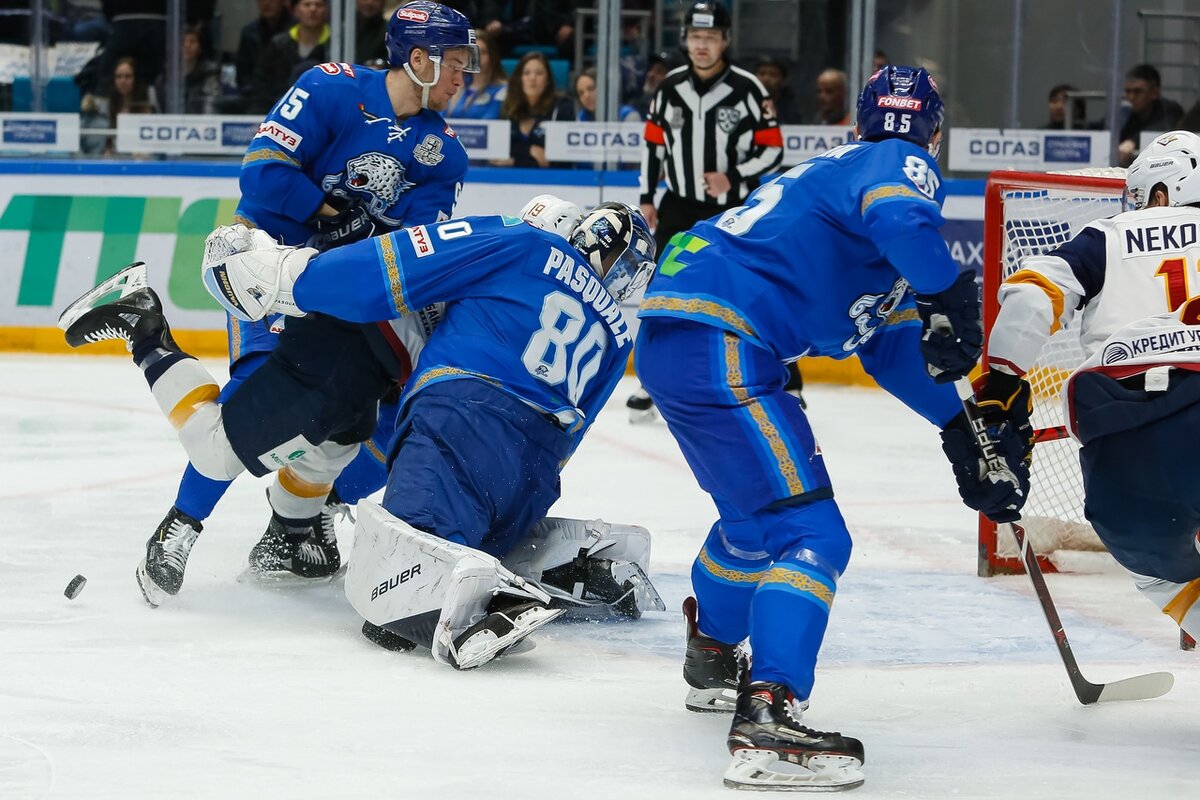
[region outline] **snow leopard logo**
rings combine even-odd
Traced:
[[[416,185],[405,179],[405,167],[401,162],[392,156],[376,152],[369,152],[349,160],[346,165],[346,185],[351,190],[366,194],[369,199],[368,207],[371,215],[380,221],[399,226],[399,220],[392,220],[385,214],[398,200],[402,194]]]

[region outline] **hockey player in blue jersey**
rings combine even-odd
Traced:
[[[973,272],[960,272],[939,233],[944,192],[936,158],[944,111],[936,85],[924,69],[888,66],[871,76],[857,103],[858,140],[811,159],[755,191],[742,206],[672,237],[642,300],[634,362],[640,379],[660,410],[700,484],[714,498],[719,514],[691,570],[695,597],[687,600],[686,706],[695,711],[734,711],[727,745],[734,756],[725,783],[738,788],[822,789],[855,787],[862,782],[863,746],[856,738],[806,728],[798,721],[813,688],[815,666],[839,579],[850,559],[851,537],[835,501],[822,456],[799,401],[785,392],[786,364],[807,354],[843,358],[854,354],[880,385],[941,430],[965,501],[999,519],[1015,512],[1028,481],[1019,446],[1002,450],[1014,460],[1018,485],[983,479],[953,380],[969,372],[979,355],[982,338],[978,293]],[[749,637],[754,662],[738,688],[738,644]],[[788,772],[773,768],[780,759],[804,768]]]
[[[354,563],[347,576],[347,595],[367,620],[364,632],[389,647],[431,646],[437,659],[464,669],[482,664],[567,608],[603,605],[572,593],[576,585],[589,585],[619,613],[636,617],[644,602],[659,605],[642,569],[650,549],[644,528],[542,518],[558,496],[558,475],[622,375],[632,340],[618,301],[642,284],[653,264],[654,242],[639,213],[619,204],[605,204],[576,224],[569,242],[510,217],[474,217],[407,229],[325,252],[280,246],[263,232],[239,226],[217,229],[206,246],[205,283],[231,313],[252,321],[276,312],[304,318],[319,312],[359,323],[412,318],[430,304],[449,303],[444,319],[428,340],[402,396],[383,511],[365,504],[356,539]],[[329,369],[360,382],[381,371],[379,363],[268,365],[222,406],[202,365],[176,348],[151,289],[132,286],[114,303],[94,306],[90,295],[73,305],[62,324],[73,346],[104,338],[124,338],[195,464],[213,478],[230,479],[244,469],[258,476],[284,465],[306,468],[302,475],[320,477],[322,452],[335,452],[288,408],[314,409],[290,393],[285,399],[258,379],[269,369],[291,386],[290,372]],[[273,401],[282,404],[276,417],[262,418],[258,408]],[[306,391],[322,396],[326,381]]]
[[[375,234],[451,218],[467,168],[466,151],[439,113],[463,83],[463,74],[479,69],[471,22],[461,13],[437,3],[420,0],[396,11],[389,20],[386,39],[390,69],[381,71],[345,63],[322,64],[307,71],[274,106],[251,141],[243,160],[235,221],[263,230],[284,243],[326,249]],[[305,577],[329,576],[341,566],[334,528],[334,511],[382,487],[386,476],[381,451],[390,437],[396,406],[383,403],[375,436],[360,450],[330,493],[305,484],[284,471],[267,493],[274,510],[265,534],[250,554],[251,569],[261,572],[286,570]],[[283,320],[278,316],[252,324],[228,318],[230,379],[219,397],[226,400],[277,344]],[[204,477],[190,464],[181,482],[176,501],[151,539],[160,541],[168,530],[188,528],[198,532],[229,484]],[[401,360],[406,359],[402,343],[388,337]],[[143,580],[168,580],[167,576],[143,575]]]

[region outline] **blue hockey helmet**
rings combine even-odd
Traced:
[[[572,246],[584,257],[601,278],[603,284],[616,300],[621,301],[647,282],[655,266],[656,244],[645,218],[640,211],[620,202],[605,202],[586,214],[574,229],[569,239]]]
[[[944,117],[944,105],[933,77],[923,68],[887,65],[881,68],[869,78],[858,99],[856,127],[860,140],[875,141],[891,138],[900,138],[927,149],[935,158],[940,147],[940,131]]]
[[[466,50],[468,57],[466,72],[479,72],[480,64],[475,32],[469,19],[459,11],[430,0],[415,0],[396,9],[390,18],[385,38],[389,66],[395,68],[406,67],[412,50],[418,48],[426,51],[433,62],[439,66],[445,50],[462,48]]]

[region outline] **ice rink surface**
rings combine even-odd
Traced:
[[[557,514],[643,524],[654,534],[652,576],[671,609],[634,623],[556,625],[537,637],[537,649],[464,674],[436,664],[425,654],[388,653],[365,641],[338,582],[302,585],[239,581],[247,552],[268,521],[263,481],[241,478],[208,523],[191,557],[183,591],[174,602],[154,611],[143,602],[132,576],[145,542],[170,505],[185,458],[136,369],[125,359],[3,355],[0,364],[0,798],[383,797],[596,800],[736,797],[722,786],[728,718],[683,710],[681,600],[687,595],[689,565],[714,516],[663,424],[630,427],[623,409],[624,383],[565,473]],[[1048,578],[1085,675],[1095,683],[1164,668],[1177,676],[1174,691],[1158,700],[1083,708],[1075,700],[1026,577],[980,580],[975,573],[975,516],[960,505],[934,429],[878,390],[811,386],[806,392],[812,419],[857,546],[839,591],[807,723],[856,735],[865,743],[867,783],[854,798],[1183,798],[1200,790],[1200,655],[1178,651],[1176,629],[1117,572]],[[76,572],[89,578],[85,592],[71,602],[61,592]],[[343,554],[350,552],[352,528],[340,528]]]

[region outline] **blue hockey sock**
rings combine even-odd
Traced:
[[[713,525],[706,541],[692,566],[692,581],[699,611],[699,627],[702,633],[724,643],[734,644],[743,640],[750,632],[751,602],[759,581],[770,566],[771,559],[765,552],[751,553],[742,551],[729,544],[722,532],[720,521]]]
[[[232,482],[228,481],[220,481],[205,477],[189,463],[180,482],[175,505],[178,510],[200,521],[207,519]]]
[[[371,442],[364,442],[355,458],[342,471],[334,483],[334,490],[341,501],[349,505],[354,505],[360,500],[383,488],[387,481],[387,470],[383,462],[370,449]]]
[[[776,562],[766,574],[753,597],[751,642],[753,650],[752,680],[785,683],[800,699],[806,699],[812,691],[816,661],[827,625],[831,606],[836,590],[836,579],[812,563],[795,560],[783,560]]]

